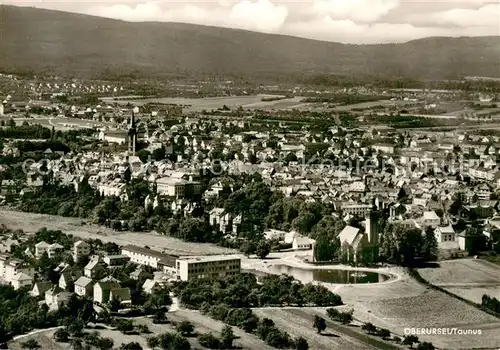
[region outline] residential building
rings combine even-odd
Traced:
[[[26,287],[31,287],[33,283],[33,277],[26,274],[22,272],[21,272],[17,274],[10,280],[11,284],[15,290]]]
[[[74,284],[74,291],[77,295],[82,296],[94,297],[93,296],[93,280],[85,276],[82,276],[76,280]]]
[[[63,250],[63,246],[57,243],[49,244],[43,241],[39,242],[39,243],[35,244],[35,256],[37,259],[41,257],[44,253],[47,253],[49,258],[53,258],[57,251]]]
[[[53,284],[49,281],[38,281],[33,284],[33,288],[32,289],[29,293],[32,297],[39,298],[44,298],[45,296],[45,292],[51,288]]]
[[[82,240],[78,240],[80,241],[75,242],[73,248],[73,258],[75,262],[78,262],[81,258],[81,257],[90,255],[90,245]]]
[[[116,289],[120,288],[119,281],[111,277],[107,277],[94,284],[93,294],[93,298],[94,302],[101,303],[101,304],[106,303],[110,300],[110,294],[112,289]]]
[[[435,232],[436,239],[438,243],[455,241],[456,239],[455,232],[452,226],[448,225],[449,226],[441,227],[437,227],[434,232]]]
[[[97,278],[103,273],[104,273],[106,269],[101,261],[100,257],[96,256],[94,256],[84,268],[84,275],[87,277],[92,279]]]
[[[231,256],[206,256],[208,257],[203,257],[179,259],[176,260],[177,274],[177,280],[188,281],[194,279],[210,279],[208,280],[218,279],[222,277],[239,274],[241,269],[241,260],[239,257]]]
[[[313,248],[313,244],[316,242],[306,237],[299,236],[294,238],[292,244],[292,249],[295,250],[309,250]]]
[[[421,221],[423,226],[429,226],[433,228],[437,228],[440,224],[441,220],[439,216],[437,215],[435,211],[425,211],[422,216]]]

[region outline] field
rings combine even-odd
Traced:
[[[159,325],[155,324],[148,318],[144,317],[133,319],[135,325],[147,325],[151,333],[147,334],[124,334],[118,331],[110,329],[87,329],[89,332],[97,330],[102,337],[108,337],[113,339],[114,343],[114,348],[118,348],[122,343],[136,342],[140,343],[143,348],[147,350],[147,338],[162,333],[175,331],[174,325],[186,320],[191,322],[195,327],[195,333],[201,334],[210,332],[218,337],[224,324],[203,315],[196,311],[186,310],[181,309],[168,314],[168,318],[171,323]],[[52,340],[53,334],[56,330],[47,330],[31,335],[23,336],[9,343],[9,348],[14,350],[21,349],[21,343],[31,338],[34,339],[41,345],[42,349],[70,349],[69,344],[57,343]],[[234,342],[235,348],[252,350],[257,349],[269,350],[273,349],[255,336],[246,333],[233,326],[233,330],[237,338]],[[198,349],[202,348],[197,341],[195,337],[188,338],[193,349]]]
[[[263,98],[267,98],[278,97],[275,95],[258,94],[258,95],[223,97],[191,98],[156,98],[140,99],[114,100],[111,98],[103,98],[102,100],[109,103],[115,103],[124,104],[131,103],[139,105],[149,103],[175,104],[189,107],[185,108],[189,111],[214,110],[222,107],[225,105],[231,108],[241,107],[245,109],[288,109],[305,107],[307,104],[301,103],[302,97],[297,97],[271,101],[262,101]]]
[[[103,127],[106,123],[84,119],[75,118],[57,117],[53,117],[37,116],[33,118],[24,118],[26,117],[13,118],[17,125],[21,125],[25,121],[31,124],[38,124],[50,128],[54,127],[56,131],[57,130],[66,130],[99,127]],[[2,116],[0,120],[7,121],[11,118],[8,116]]]
[[[443,288],[464,298],[480,304],[483,293],[496,298],[500,298],[500,266],[494,264],[490,262],[478,259],[458,259],[460,260],[440,261],[440,268],[430,269],[420,269],[419,272],[423,278],[432,284]]]
[[[438,291],[432,290],[425,286],[420,284],[401,271],[401,278],[393,282],[367,285],[331,285],[331,289],[340,295],[346,304],[354,309],[354,318],[366,322],[371,322],[379,327],[387,328],[399,336],[404,336],[404,328],[441,327],[456,327],[460,329],[481,329],[482,335],[433,335],[419,336],[420,339],[433,342],[437,347],[459,349],[482,348],[497,348],[500,344],[500,320],[448,295]]]
[[[121,232],[117,232],[107,228],[94,225],[87,225],[83,219],[20,212],[1,208],[0,211],[0,224],[3,224],[12,229],[21,229],[28,233],[33,233],[43,227],[54,230],[60,230],[67,234],[71,234],[77,237],[99,239],[105,242],[114,242],[120,245],[125,245],[130,244],[142,246],[148,245],[151,249],[163,250],[167,253],[182,255],[197,255],[226,254],[233,253],[233,250],[224,248],[211,244],[190,243],[174,238],[145,233],[130,232],[126,231]]]
[[[361,330],[359,326],[345,326],[329,321],[326,315],[325,308],[263,308],[254,310],[259,317],[265,317],[270,318],[274,321],[278,328],[282,329],[294,336],[301,336],[307,339],[311,349],[357,349],[395,349],[400,348],[393,343],[381,341],[379,338],[368,336]],[[327,319],[327,329],[321,335],[316,333],[315,329],[312,326],[315,314]]]

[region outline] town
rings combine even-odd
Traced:
[[[374,88],[311,90],[308,86],[252,87],[253,96],[227,81],[218,85],[225,97],[192,98],[192,85],[177,85],[171,99],[141,97],[127,84],[81,82],[2,75],[0,194],[1,251],[0,262],[1,299],[8,312],[0,318],[1,341],[11,341],[13,348],[61,347],[65,343],[74,348],[168,349],[209,348],[402,348],[415,345],[420,349],[471,347],[491,348],[498,344],[500,223],[499,205],[500,173],[497,163],[500,150],[500,134],[495,130],[500,86],[482,81],[469,91]],[[461,327],[471,329],[490,324],[478,335],[409,334],[406,329],[417,327],[450,327],[457,324],[456,313],[462,314]],[[37,341],[29,335],[36,329],[48,329]],[[301,326],[289,325],[292,318]]]

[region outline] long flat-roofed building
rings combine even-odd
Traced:
[[[163,253],[147,248],[132,245],[128,245],[121,248],[121,254],[130,257],[130,261],[137,264],[143,265],[150,266],[155,269],[160,269],[164,268],[164,265],[171,261],[172,265],[175,259],[179,258],[179,256],[171,255]]]
[[[176,259],[177,280],[188,281],[194,279],[204,279],[213,280],[232,275],[239,274],[241,270],[241,259],[236,256],[209,256],[205,257],[201,257],[180,259]]]

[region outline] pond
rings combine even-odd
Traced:
[[[389,275],[373,272],[357,270],[329,269],[315,269],[301,268],[278,264],[270,266],[270,270],[274,273],[291,275],[296,279],[300,280],[305,283],[316,281],[321,282],[337,284],[352,284],[375,283],[383,282],[388,280],[392,277]]]

